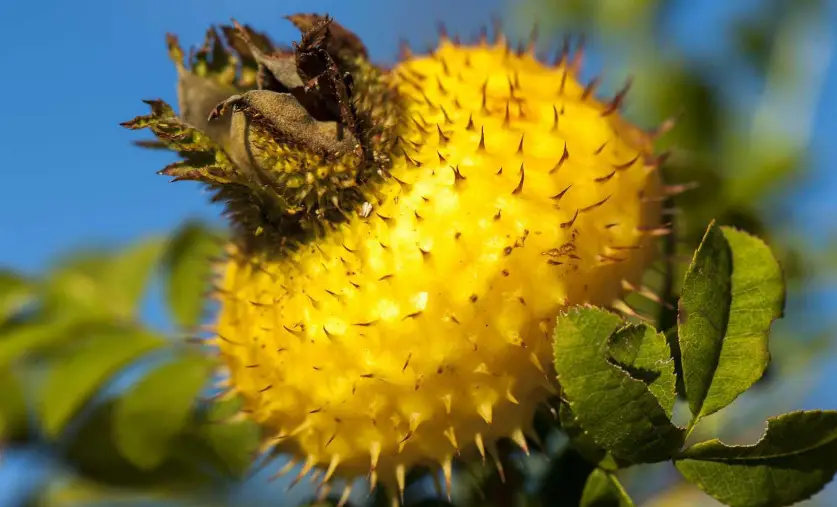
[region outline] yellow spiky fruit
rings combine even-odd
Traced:
[[[151,128],[163,145],[178,152],[182,159],[160,172],[178,179],[204,182],[226,206],[235,233],[215,291],[220,305],[213,340],[230,372],[226,385],[243,399],[242,415],[258,422],[266,432],[265,446],[303,463],[299,478],[318,467],[326,485],[333,476],[353,479],[364,475],[403,491],[406,472],[414,465],[441,465],[449,483],[453,457],[491,453],[496,440],[508,436],[525,448],[534,412],[558,391],[551,360],[553,320],[563,307],[587,303],[631,312],[621,299],[627,290],[643,290],[639,280],[656,255],[654,238],[668,231],[661,225],[661,204],[668,191],[662,187],[650,135],[622,120],[618,112],[624,93],[602,102],[577,79],[578,54],[545,66],[529,52],[511,53],[502,37],[494,44],[459,45],[444,38],[431,56],[409,57],[389,72],[372,65],[359,38],[327,17],[302,13],[289,17],[304,34],[292,52],[273,46],[266,36],[241,25],[222,27],[229,51],[212,28],[204,45],[187,59],[172,35],[168,50],[178,69],[180,113],[161,101],[149,101],[152,112],[123,124],[132,129]]]
[[[529,54],[510,53],[502,40],[495,45],[458,46],[444,39],[432,56],[407,58],[386,76],[406,101],[405,117],[398,123],[399,147],[383,184],[371,193],[370,201],[320,238],[283,257],[241,252],[234,245],[219,290],[218,346],[231,374],[230,385],[244,400],[243,410],[270,432],[278,446],[305,462],[303,469],[326,468],[326,478],[368,476],[402,487],[405,471],[415,464],[440,463],[449,475],[451,459],[460,453],[483,452],[498,438],[511,437],[522,444],[535,410],[557,388],[552,371],[550,334],[553,320],[563,306],[586,303],[609,306],[620,300],[626,287],[636,286],[655,254],[654,238],[660,231],[662,189],[649,136],[619,118],[617,100],[600,102],[579,82],[567,61],[547,67]]]

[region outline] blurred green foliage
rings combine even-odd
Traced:
[[[60,464],[60,472],[35,493],[29,504],[46,507],[70,505],[112,505],[118,501],[175,499],[186,505],[227,505],[223,498],[248,472],[259,443],[259,432],[252,424],[227,417],[235,412],[235,399],[209,405],[215,360],[193,341],[204,318],[213,258],[221,255],[222,235],[198,223],[188,223],[167,238],[149,238],[117,250],[70,253],[41,277],[31,278],[6,270],[0,272],[0,437],[6,447],[44,447]],[[814,274],[836,267],[833,258],[812,252],[794,233],[777,227],[767,212],[778,191],[802,176],[808,165],[806,149],[821,78],[810,74],[795,57],[800,31],[817,28],[823,5],[817,0],[767,0],[723,28],[727,48],[721,54],[693,55],[673,44],[667,27],[671,10],[682,6],[686,0],[551,0],[528,0],[511,3],[508,15],[525,31],[538,18],[541,33],[586,33],[591,53],[601,57],[609,77],[635,75],[626,114],[647,125],[656,125],[681,112],[676,127],[661,138],[659,148],[672,152],[664,171],[668,182],[696,188],[675,197],[670,204],[677,241],[668,244],[669,261],[691,257],[712,218],[764,237],[781,259],[791,298],[801,296]],[[612,474],[594,466],[614,471],[619,463],[575,426],[573,413],[563,404],[559,418],[565,432],[555,433],[552,414],[539,414],[543,446],[527,458],[501,444],[502,474],[496,467],[462,467],[454,500],[457,505],[514,505],[527,506],[626,505],[621,487]],[[783,383],[802,372],[832,333],[826,330],[802,345],[788,332],[774,333],[771,346]],[[649,285],[666,297],[668,309],[642,300],[631,301],[640,312],[658,312],[660,330],[676,329],[675,304],[688,264],[681,261],[649,275]],[[141,322],[140,311],[154,279],[160,284],[176,333],[162,333]],[[717,413],[693,429],[693,436],[738,435],[763,421],[758,408],[743,422]],[[415,472],[407,496],[421,506],[451,505],[423,494],[428,475]],[[757,80],[758,100],[740,103],[731,80]],[[142,367],[139,381],[127,386],[119,385],[125,371]],[[628,475],[619,479],[641,491],[645,476]],[[777,400],[765,394],[759,406],[776,406]],[[794,117],[776,121],[792,102]],[[373,505],[386,505],[383,494],[371,499]],[[790,315],[785,329],[792,329],[798,316]]]
[[[211,277],[212,257],[221,254],[222,236],[197,223],[187,223],[170,238],[150,238],[114,251],[79,252],[67,256],[41,279],[29,279],[7,271],[0,274],[0,380],[0,434],[7,446],[44,446],[63,464],[61,480],[54,480],[33,502],[38,505],[67,505],[95,500],[104,503],[129,498],[197,497],[230,486],[248,470],[260,438],[255,426],[244,421],[218,422],[223,404],[210,405],[199,397],[213,394],[207,388],[217,360],[188,339],[203,317]],[[171,337],[150,328],[139,319],[141,307],[155,278],[161,283],[179,331]],[[128,367],[142,367],[139,381],[122,388],[118,380]]]

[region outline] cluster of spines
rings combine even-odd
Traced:
[[[563,76],[557,91],[559,95],[563,95],[568,74],[578,75],[583,59],[584,52],[583,39],[574,53],[570,49],[570,40],[567,36],[552,66],[563,68]],[[412,74],[408,71],[398,75],[422,96],[426,105],[442,112],[445,127],[452,123],[449,112],[443,106],[432,103],[422,88],[427,85],[424,76]],[[610,116],[620,109],[632,85],[631,77],[611,98],[604,101],[604,106],[600,114],[604,117]],[[444,145],[447,138],[442,125],[438,124],[432,125],[419,115],[411,119],[424,138],[436,131],[440,145]],[[691,184],[663,186],[661,196],[645,197],[641,190],[637,199],[646,203],[666,200],[691,188]],[[627,293],[636,293],[658,304],[663,300],[649,288],[623,280],[622,285]],[[639,160],[640,154],[625,162],[613,164],[612,172],[593,179],[597,183],[606,183],[618,173],[633,167]],[[648,227],[639,226],[636,230],[646,236],[659,237],[666,236],[672,233],[671,223]],[[569,220],[561,224],[561,228],[571,228],[580,214],[588,212],[604,204],[611,196],[606,197],[588,206],[577,208]],[[641,162],[647,170],[656,170],[666,162],[670,154],[664,153],[646,156]],[[644,133],[649,144],[675,126],[675,119],[671,118],[662,123],[658,128]],[[423,164],[408,153],[409,148],[417,149],[417,143],[399,138],[402,154],[409,165],[418,168]],[[543,253],[551,258],[546,262],[557,265],[566,264],[556,258],[564,255],[573,258],[564,247],[573,247],[572,242]],[[534,57],[538,31],[534,29],[528,43],[519,45],[516,53],[518,57],[527,54]],[[613,309],[632,317],[646,319],[622,299],[613,301]],[[593,96],[601,81],[600,77],[594,77],[581,91],[581,100],[585,101]],[[518,170],[519,180],[511,194],[522,193],[525,181],[525,168],[522,163]],[[562,155],[549,174],[557,172],[571,155],[565,142]],[[620,262],[626,259],[610,253],[600,253],[599,260],[603,263]],[[495,112],[488,109],[487,80],[482,87],[482,110],[486,115]],[[508,127],[511,121],[512,99],[508,99],[505,105],[503,126]],[[557,130],[564,111],[553,105],[553,131]],[[476,152],[483,152],[487,150],[484,128],[482,126]],[[519,87],[519,75],[508,76],[511,98],[515,93],[515,88]],[[449,38],[445,29],[440,27],[441,41],[460,45],[457,37]],[[468,179],[458,167],[451,166],[457,183]],[[499,31],[496,44],[504,46],[508,55],[513,51]],[[553,197],[557,206],[573,185],[569,185]],[[610,250],[616,251],[637,249],[637,245],[609,246]],[[406,44],[402,44],[401,55],[405,58],[411,58],[414,54]],[[487,30],[483,29],[478,42],[482,47],[488,46]],[[525,135],[521,133],[517,152],[522,155],[525,148]],[[438,59],[446,75],[453,76],[444,60]],[[466,129],[472,131],[477,130],[473,118],[469,118]],[[594,155],[600,155],[607,146],[606,142],[595,150]],[[442,82],[437,80],[436,85],[443,95],[447,94]],[[524,116],[523,105],[518,101],[517,116]],[[662,211],[665,215],[673,214],[672,207]],[[616,227],[619,223],[607,223],[604,228]],[[440,151],[437,156],[442,163],[446,160]],[[504,172],[501,166],[495,174],[500,175]],[[498,210],[495,220],[500,218],[502,210]],[[436,53],[431,50],[430,57],[437,58]],[[465,65],[470,64],[466,58]]]

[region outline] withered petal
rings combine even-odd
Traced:
[[[335,59],[343,59],[346,54],[358,57],[368,58],[368,51],[358,36],[335,21],[330,17],[312,13],[300,13],[284,17],[292,22],[304,35],[301,45],[308,44],[315,45],[325,40],[326,45],[325,50]],[[330,33],[326,38],[325,30]]]
[[[249,31],[236,21],[232,20],[239,39],[246,45],[249,52],[259,67],[259,88],[280,92],[285,92],[304,85],[298,73],[293,53],[282,53],[268,54],[262,51],[258,44],[251,39]]]
[[[222,102],[213,111],[210,120],[223,115],[228,108],[232,108],[234,116],[241,113],[247,120],[269,131],[277,139],[293,145],[307,148],[315,152],[325,154],[337,154],[352,151],[357,144],[357,140],[352,134],[335,122],[316,121],[293,95],[265,90],[253,90],[240,95],[233,96]],[[237,129],[235,118],[231,128]]]

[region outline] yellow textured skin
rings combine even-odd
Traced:
[[[623,296],[625,286],[636,285],[657,252],[654,240],[660,226],[662,188],[647,135],[620,119],[617,112],[585,91],[565,64],[550,68],[528,55],[509,53],[504,44],[462,47],[444,41],[432,56],[407,59],[388,76],[409,101],[389,181],[374,193],[378,199],[322,239],[284,258],[242,261],[233,249],[220,286],[219,347],[231,374],[231,386],[244,397],[244,411],[274,434],[280,447],[306,463],[304,471],[320,466],[332,474],[350,478],[369,475],[397,485],[412,465],[432,463],[446,466],[459,453],[488,450],[496,439],[510,436],[521,442],[537,407],[557,389],[552,368],[550,334],[555,316],[564,305],[589,303],[608,307]]]

